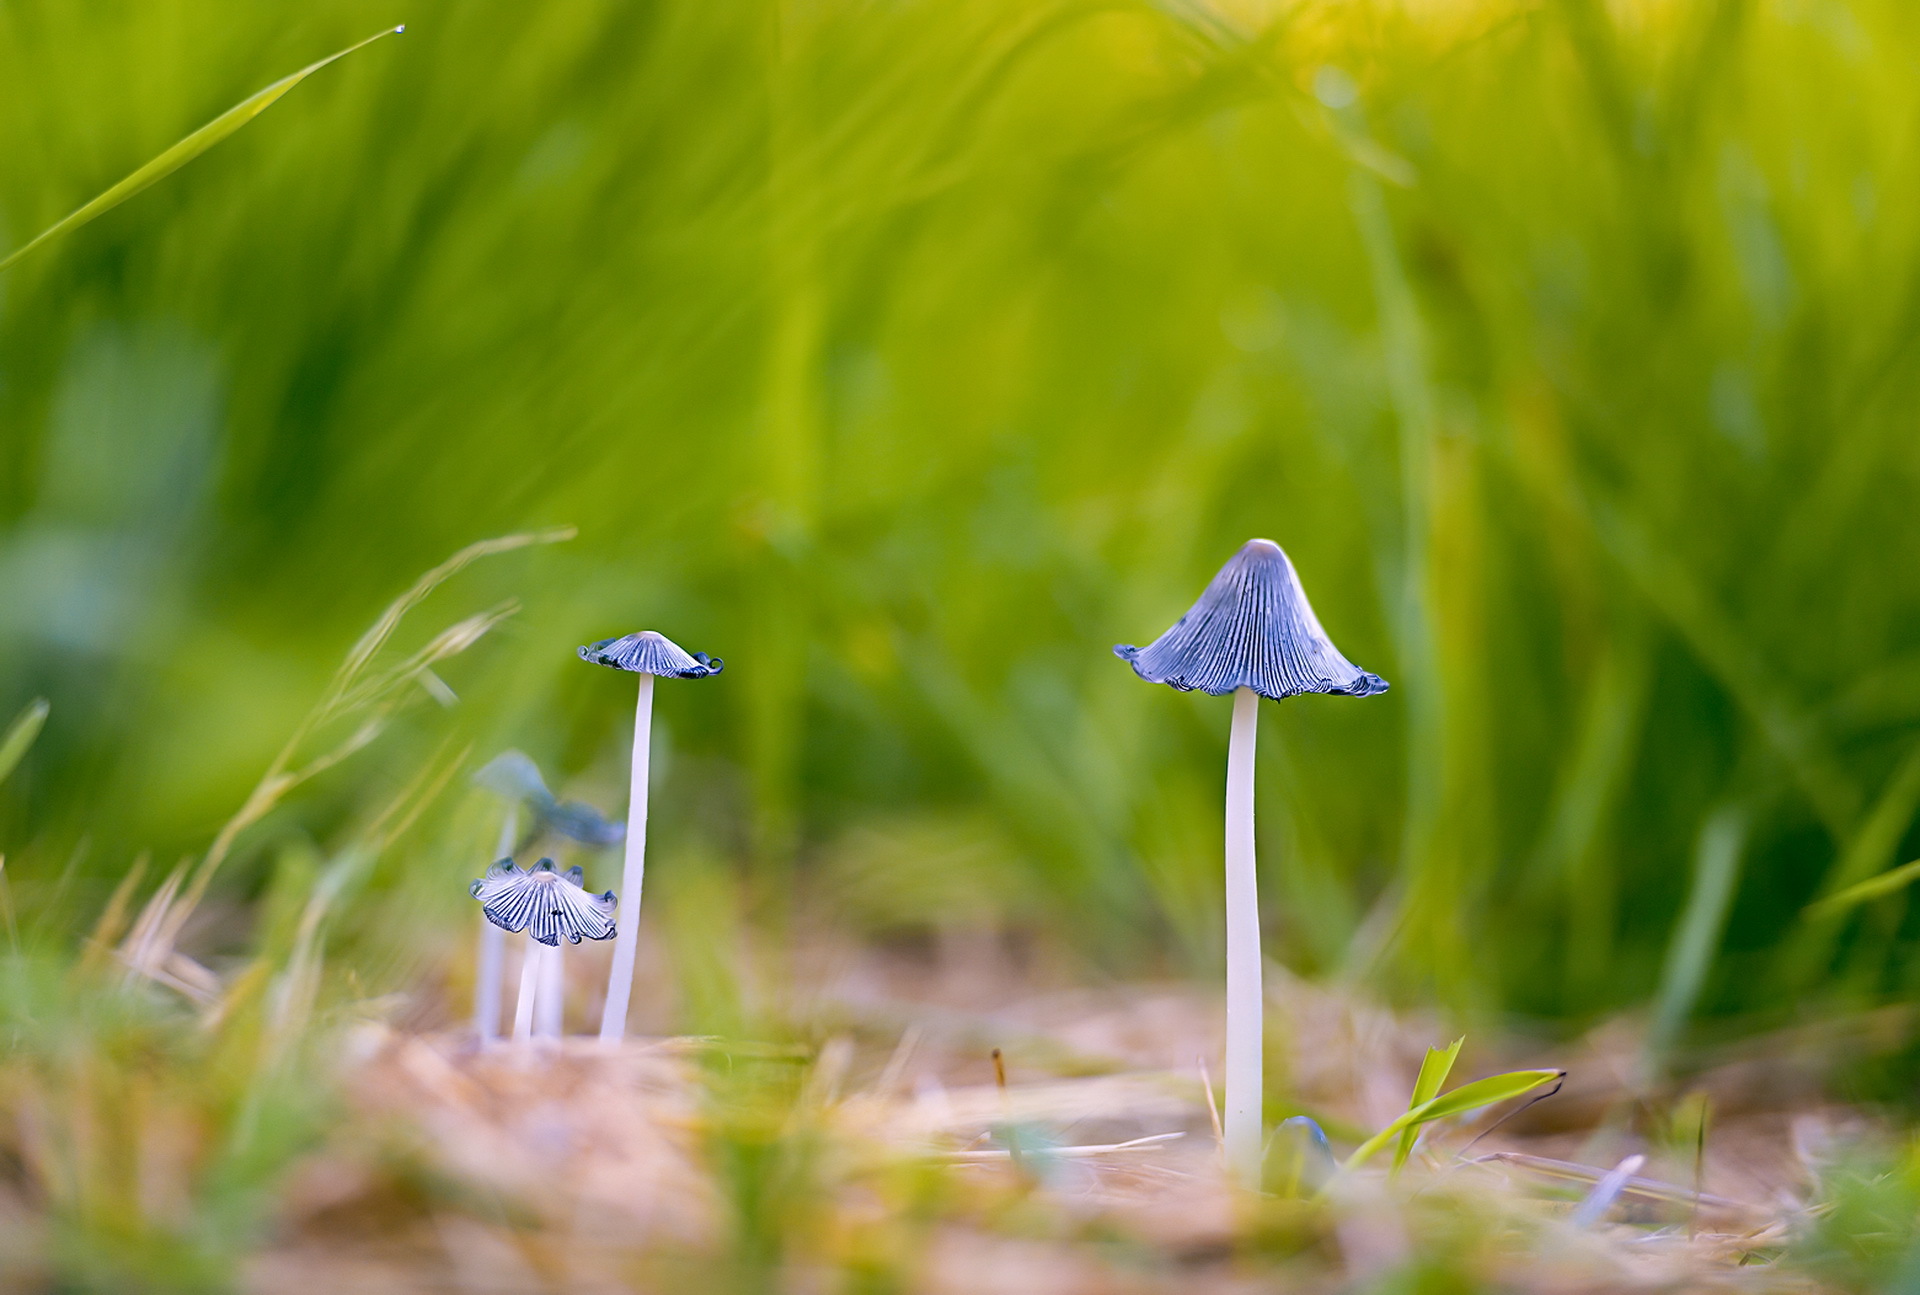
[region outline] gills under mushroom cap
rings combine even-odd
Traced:
[[[585,661],[626,671],[663,677],[702,678],[720,673],[725,663],[704,653],[689,653],[656,631],[643,631],[619,638],[600,641],[578,649],[578,655]]]
[[[1198,601],[1177,623],[1148,646],[1116,645],[1114,653],[1130,663],[1141,679],[1221,696],[1244,686],[1275,700],[1309,692],[1364,697],[1387,691],[1388,682],[1353,665],[1336,649],[1317,620],[1291,563],[1279,546],[1267,539],[1250,540],[1216,575]]]
[[[616,895],[611,891],[596,896],[583,889],[584,870],[576,866],[563,875],[555,871],[552,859],[541,858],[531,870],[520,869],[510,858],[497,861],[484,877],[472,883],[470,893],[481,902],[488,921],[510,932],[526,931],[534,941],[556,947],[562,937],[575,944],[583,939],[600,940],[615,936]]]

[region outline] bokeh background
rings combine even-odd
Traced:
[[[1920,967],[1903,891],[1824,918],[1806,904],[1912,857],[1920,792],[1920,355],[1920,12],[1896,0],[901,2],[10,0],[0,8],[0,240],[11,247],[273,77],[398,21],[410,29],[329,69],[191,167],[0,279],[0,712],[50,698],[48,729],[0,794],[0,839],[24,937],[52,950],[80,939],[134,859],[196,856],[238,806],[362,629],[421,572],[478,538],[570,524],[578,537],[476,563],[408,619],[400,645],[511,597],[520,610],[421,691],[381,740],[315,779],[239,839],[215,895],[237,911],[365,820],[441,753],[523,747],[569,792],[621,812],[632,681],[575,660],[576,644],[649,626],[729,662],[720,679],[659,689],[652,876],[722,878],[774,927],[829,913],[859,933],[910,940],[964,925],[1047,946],[1094,975],[1213,974],[1218,965],[1219,823],[1228,703],[1139,683],[1109,649],[1159,634],[1249,535],[1280,540],[1345,654],[1394,683],[1380,699],[1305,698],[1262,708],[1259,814],[1270,952],[1295,970],[1566,1031],[1652,1002],[1739,1028],[1912,994]],[[373,983],[404,982],[410,937],[467,930],[486,828],[407,836],[371,863],[340,938],[385,931]],[[249,926],[205,932],[200,957],[244,950]]]

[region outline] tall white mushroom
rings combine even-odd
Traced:
[[[1309,692],[1365,697],[1386,691],[1386,681],[1347,662],[1319,625],[1289,558],[1273,540],[1253,539],[1220,570],[1196,604],[1167,631],[1144,649],[1121,644],[1114,649],[1144,680],[1215,695],[1234,694],[1226,785],[1225,877],[1227,988],[1224,1137],[1228,1168],[1243,1185],[1259,1184],[1263,1149],[1263,995],[1254,826],[1254,775],[1258,696],[1281,699]]]
[[[724,663],[703,653],[688,653],[656,631],[645,631],[615,639],[605,640],[577,649],[584,661],[639,674],[622,890],[629,896],[629,908],[616,939],[600,1033],[602,1043],[619,1043],[625,1036],[637,946],[637,924],[644,876],[652,703],[654,677],[703,678],[720,673]]]

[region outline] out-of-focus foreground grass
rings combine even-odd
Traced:
[[[301,787],[238,838],[185,945],[239,992],[246,1065],[209,1043],[167,1093],[99,1097],[103,1112],[177,1099],[220,1139],[191,1228],[245,1234],[260,1165],[323,1118],[297,1084],[309,1010],[343,1011],[440,974],[495,828],[461,772],[507,744],[618,813],[631,682],[573,659],[574,644],[650,626],[730,663],[713,683],[661,686],[652,854],[670,919],[742,894],[745,919],[775,931],[826,915],[865,935],[995,929],[1128,978],[1216,967],[1224,702],[1142,686],[1107,649],[1157,635],[1247,536],[1279,539],[1346,654],[1395,684],[1375,702],[1310,697],[1266,709],[1260,796],[1270,952],[1299,971],[1566,1029],[1651,1004],[1658,1049],[1703,1017],[1775,1027],[1911,998],[1920,932],[1900,890],[1844,910],[1807,906],[1909,859],[1920,798],[1920,441],[1912,435],[1920,340],[1920,15],[1896,0],[1477,3],[640,2],[11,0],[0,8],[0,230],[11,247],[258,85],[389,23],[411,30],[329,70],[218,150],[0,282],[0,711],[50,698],[48,728],[0,793],[13,1038],[70,1085],[168,1028],[165,1010],[76,989],[69,966],[137,857],[129,913],[236,810],[362,628],[420,572],[477,537],[571,523],[579,538],[478,563],[411,617],[394,650],[511,597],[518,613],[422,686],[376,742]],[[138,1182],[102,1194],[75,1179],[72,1198],[151,1222]],[[685,1026],[746,1012],[724,988],[687,997]],[[70,1214],[78,1273],[109,1214]]]

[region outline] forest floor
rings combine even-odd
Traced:
[[[1371,1289],[1646,1290],[1851,1288],[1875,1238],[1831,1236],[1840,1180],[1893,1140],[1872,1114],[1825,1097],[1836,1059],[1894,1048],[1911,1033],[1911,1013],[1891,1010],[1690,1057],[1685,1082],[1647,1083],[1634,1029],[1618,1023],[1565,1047],[1469,1039],[1451,1083],[1521,1064],[1567,1070],[1561,1090],[1515,1114],[1512,1104],[1431,1128],[1403,1173],[1389,1176],[1386,1155],[1313,1191],[1314,1164],[1264,1196],[1230,1190],[1223,1177],[1202,1060],[1219,1055],[1221,1017],[1214,996],[1180,984],[1035,991],[977,948],[943,960],[840,950],[822,957],[783,996],[805,1031],[761,1046],[682,1037],[639,1038],[610,1050],[589,1036],[481,1049],[468,1031],[412,1031],[371,1019],[349,1028],[340,1060],[346,1104],[331,1136],[289,1178],[273,1243],[247,1266],[246,1285],[259,1292],[806,1291],[994,1292],[998,1295]],[[1341,1153],[1403,1111],[1425,1048],[1446,1042],[1434,1022],[1394,1014],[1349,993],[1304,983],[1270,968],[1270,1072],[1289,1113],[1313,1115]],[[1580,1204],[1616,1166],[1617,1197],[1582,1220]]]

